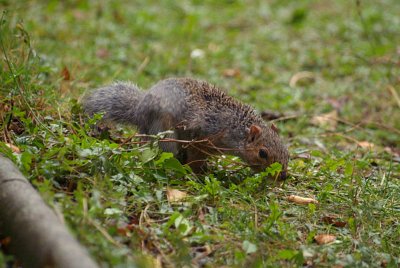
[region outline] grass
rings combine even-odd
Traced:
[[[400,104],[399,5],[397,0],[374,1],[161,1],[29,1],[3,1],[0,6],[4,11],[1,24],[0,123],[0,152],[11,158],[35,186],[47,202],[63,215],[72,232],[89,250],[96,261],[105,267],[156,266],[223,266],[286,267],[307,266],[330,267],[397,267],[400,262]],[[118,127],[111,130],[108,137],[93,137],[91,126],[98,118],[85,122],[78,100],[86,90],[118,80],[131,80],[146,89],[158,80],[173,76],[190,76],[207,80],[225,89],[232,95],[262,111],[273,110],[284,114],[275,123],[288,144],[292,157],[289,168],[291,177],[283,183],[274,183],[233,163],[230,157],[211,159],[211,171],[203,176],[195,176],[170,155],[159,151],[156,142],[144,145],[127,140],[135,133],[132,129]],[[167,193],[170,188],[182,190],[189,196],[184,202],[168,202]],[[289,194],[315,198],[319,204],[299,205],[288,201]],[[337,238],[334,242],[320,245],[314,240],[318,234],[332,234]],[[11,151],[5,144],[14,144],[21,152]],[[0,263],[13,258],[2,253]],[[326,120],[326,114],[333,111],[334,120]]]

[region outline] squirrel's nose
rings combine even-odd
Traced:
[[[287,175],[287,172],[286,171],[282,171],[280,174],[280,179],[282,180],[286,179]]]

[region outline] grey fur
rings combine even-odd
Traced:
[[[241,103],[209,83],[189,78],[170,78],[159,82],[145,92],[132,84],[119,82],[96,90],[84,99],[84,109],[89,114],[105,112],[105,119],[121,123],[137,125],[141,133],[154,134],[167,130],[175,130],[170,137],[185,140],[197,140],[210,138],[214,146],[229,154],[237,155],[256,169],[261,169],[274,162],[280,162],[286,171],[289,155],[287,149],[276,132],[249,106]],[[173,152],[181,161],[186,162],[193,160],[204,160],[207,156],[206,152],[213,154],[221,153],[219,149],[214,149],[204,146],[197,150],[185,148],[179,142],[161,143],[162,150]],[[259,126],[261,133],[257,140],[249,141],[249,128],[253,125]],[[260,147],[268,151],[268,162],[256,157]]]

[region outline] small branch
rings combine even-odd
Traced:
[[[387,86],[387,87],[390,92],[393,96],[393,97],[397,103],[397,104],[399,107],[400,109],[400,98],[396,91],[394,87],[390,85]]]

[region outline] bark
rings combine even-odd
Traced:
[[[10,160],[0,155],[0,232],[4,235],[11,237],[10,247],[12,252],[23,265],[25,267],[98,267],[93,260],[89,257],[88,253],[71,235],[57,217],[55,213],[47,206],[36,191]]]

